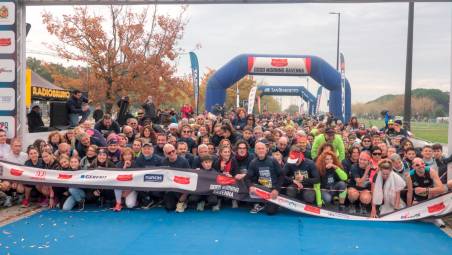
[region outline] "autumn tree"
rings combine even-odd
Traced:
[[[176,17],[158,14],[156,6],[153,10],[145,8],[140,12],[134,12],[130,9],[122,6],[110,6],[108,10],[109,14],[105,16],[95,14],[86,7],[74,7],[73,14],[63,15],[62,19],[55,17],[49,12],[43,13],[43,22],[47,27],[48,32],[57,38],[60,42],[49,46],[61,57],[67,60],[85,62],[89,67],[90,74],[95,78],[95,90],[89,92],[98,95],[100,101],[105,102],[108,113],[118,96],[128,95],[132,101],[141,101],[149,95],[153,95],[155,102],[159,104],[168,100],[169,96],[173,98],[179,96],[181,81],[174,76],[175,70],[175,60],[180,53],[177,44],[182,37],[186,23],[184,19],[185,8],[184,6]]]

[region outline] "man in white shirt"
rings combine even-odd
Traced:
[[[10,146],[6,143],[7,139],[7,135],[5,130],[0,129],[0,160],[3,160],[6,153],[7,154],[10,150]]]
[[[4,155],[4,160],[13,163],[24,165],[27,159],[28,159],[28,155],[24,152],[22,150],[22,143],[19,138],[15,138],[11,140],[11,148],[9,152]]]

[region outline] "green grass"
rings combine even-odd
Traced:
[[[446,144],[448,139],[447,135],[448,131],[448,123],[438,123],[416,122],[411,122],[411,132],[414,133],[415,137],[425,140],[435,142]],[[384,127],[384,120],[359,120],[365,123],[367,127],[371,126]]]

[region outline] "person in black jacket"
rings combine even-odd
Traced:
[[[96,123],[94,128],[103,134],[104,137],[107,138],[109,134],[113,133],[118,134],[120,133],[120,127],[118,123],[112,119],[111,115],[109,114],[105,114],[102,119],[102,120],[97,123]]]
[[[284,179],[284,175],[282,171],[280,166],[277,161],[268,155],[268,149],[266,145],[261,142],[256,142],[255,148],[256,158],[250,163],[248,171],[245,177],[245,182],[249,188],[250,193],[255,193],[255,187],[252,185],[262,185],[272,190],[271,191],[270,195],[273,200],[279,195],[279,191],[283,183]],[[253,208],[250,212],[252,213],[256,213],[265,208],[267,214],[271,215],[276,214],[278,210],[278,206],[269,202],[267,202],[264,208],[261,204],[255,204]]]
[[[89,107],[84,105],[84,103],[88,104],[88,99],[82,95],[81,91],[79,90],[74,90],[71,96],[66,103],[66,106],[68,111],[70,126],[73,127],[77,126],[79,123],[83,123],[88,117],[90,113]],[[78,119],[80,115],[82,117],[80,121]]]
[[[96,123],[102,119],[104,114],[103,110],[102,109],[100,104],[96,104],[96,107],[93,113],[93,117]]]
[[[154,154],[154,149],[152,144],[148,142],[147,142],[142,145],[142,149],[140,154],[136,160],[135,161],[135,166],[138,168],[143,168],[156,166],[160,166],[162,163],[162,158]]]
[[[30,133],[37,132],[43,132],[50,131],[50,128],[44,126],[44,125],[41,114],[41,108],[37,105],[36,105],[31,108],[31,110],[27,115],[28,129]]]
[[[148,97],[144,103],[142,104],[142,108],[145,110],[143,118],[149,118],[152,122],[156,122],[158,121],[156,112],[156,108],[153,102],[152,96],[148,96]]]

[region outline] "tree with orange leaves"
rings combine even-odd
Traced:
[[[142,12],[136,13],[128,8],[123,7],[109,6],[109,18],[90,13],[87,7],[74,7],[74,12],[59,19],[48,12],[43,13],[43,22],[50,34],[57,37],[60,42],[50,46],[61,57],[68,60],[84,62],[89,66],[89,70],[96,80],[94,90],[88,92],[96,94],[97,99],[105,102],[107,111],[110,112],[118,96],[128,95],[131,100],[142,101],[149,95],[153,96],[155,103],[159,104],[168,99],[167,95],[178,96],[181,92],[180,86],[182,82],[174,76],[175,70],[175,60],[180,53],[177,44],[182,37],[185,26],[184,14],[187,7],[183,7],[177,17],[158,14],[155,6],[152,15],[148,15],[150,11],[146,7]]]

